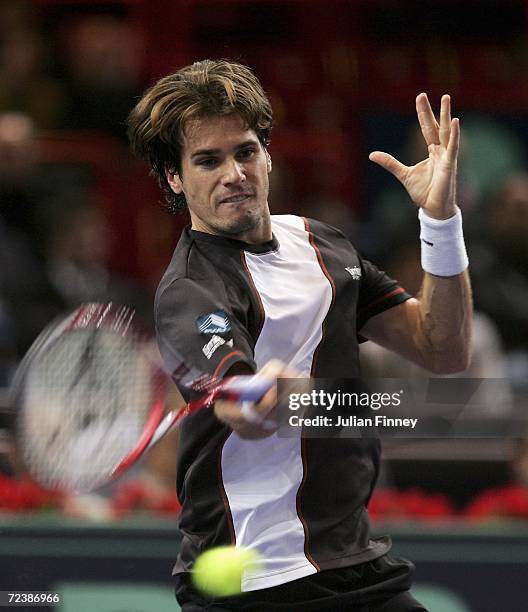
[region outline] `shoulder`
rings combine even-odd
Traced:
[[[186,228],[183,231],[172,255],[170,262],[163,275],[159,284],[158,291],[173,280],[187,276],[192,253],[195,251],[195,247],[194,242]]]
[[[305,218],[306,229],[316,237],[348,245],[349,247],[353,247],[350,241],[341,230],[327,223],[311,218]]]
[[[218,274],[210,262],[203,254],[189,234],[184,230],[167,268],[160,281],[156,292],[154,305],[156,315],[167,309],[172,310],[183,304],[191,307],[196,300],[201,301],[205,289],[218,283],[219,279]]]

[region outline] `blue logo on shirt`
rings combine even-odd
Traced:
[[[222,310],[203,315],[197,318],[196,322],[197,326],[201,333],[208,334],[220,334],[225,333],[231,330],[231,326],[228,315]]]

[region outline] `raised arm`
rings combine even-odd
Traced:
[[[370,159],[392,173],[404,186],[413,202],[420,209],[422,264],[425,273],[421,289],[417,297],[371,318],[360,331],[362,335],[398,353],[434,373],[450,373],[464,370],[469,366],[472,312],[471,288],[467,268],[468,262],[463,240],[461,214],[456,204],[457,159],[460,136],[459,120],[451,118],[450,97],[444,94],[441,102],[440,123],[436,121],[426,94],[422,93],[416,98],[416,109],[422,133],[428,147],[428,158],[413,166],[406,166],[387,153],[377,151],[370,154]]]

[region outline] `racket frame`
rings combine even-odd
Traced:
[[[89,491],[102,487],[121,475],[139,460],[143,454],[186,417],[204,408],[211,407],[218,398],[234,401],[258,402],[276,381],[272,378],[259,374],[218,379],[202,374],[196,378],[196,388],[192,385],[192,390],[202,393],[200,397],[189,402],[183,407],[166,413],[166,402],[171,376],[163,367],[161,361],[155,360],[149,355],[147,358],[152,368],[151,383],[153,394],[145,423],[137,442],[130,452],[100,478],[100,483],[89,488],[79,487],[76,491]],[[18,367],[10,391],[10,402],[12,406],[19,406],[24,392],[25,376],[34,361],[63,334],[81,329],[102,329],[126,336],[130,335],[138,344],[138,351],[144,350],[146,355],[148,343],[152,341],[153,336],[131,308],[110,303],[89,303],[82,305],[70,314],[57,318],[44,329],[34,342]],[[183,361],[176,371],[176,378],[179,371],[186,374],[190,371]],[[21,436],[18,424],[15,424],[15,435],[20,442]],[[19,415],[15,415],[15,423],[20,423]]]

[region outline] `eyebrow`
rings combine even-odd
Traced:
[[[191,154],[191,159],[201,156],[215,155],[221,152],[221,149],[215,148],[217,149],[200,149]],[[251,145],[258,145],[258,140],[254,139],[250,139],[240,144],[235,147],[235,150],[239,150]]]

